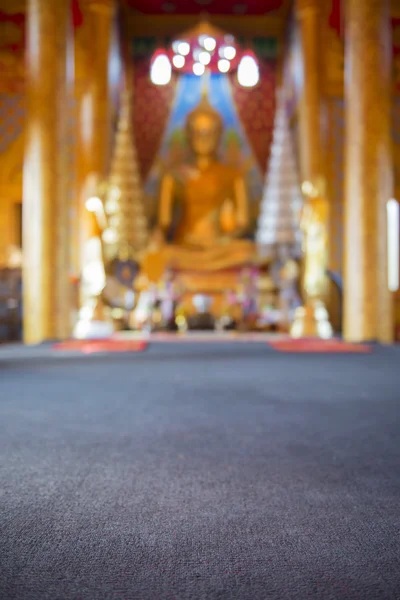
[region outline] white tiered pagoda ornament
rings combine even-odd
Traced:
[[[261,254],[271,255],[283,248],[292,256],[299,256],[301,249],[300,212],[302,204],[302,199],[293,146],[285,105],[284,95],[281,91],[278,95],[277,111],[275,119],[273,140],[263,196],[261,204],[256,240]]]

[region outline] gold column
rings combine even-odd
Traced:
[[[301,95],[299,105],[300,165],[304,203],[301,218],[301,226],[303,233],[303,248],[304,252],[301,278],[304,301],[304,306],[297,310],[291,330],[292,337],[315,337],[328,338],[332,336],[332,328],[329,321],[329,316],[325,306],[328,294],[326,271],[328,267],[328,245],[329,205],[326,195],[325,160],[322,139],[322,116],[323,110],[321,65],[322,67],[321,10],[322,0],[295,0],[295,13],[299,32],[302,67]]]
[[[302,179],[315,183],[317,179],[321,177],[323,166],[323,159],[321,135],[321,73],[320,10],[320,0],[296,0],[296,16],[299,29],[303,71],[302,92],[299,109],[300,156],[301,174]]]
[[[345,228],[344,287],[344,337],[350,341],[377,340],[390,343],[393,339],[392,296],[388,290],[387,273],[387,241],[386,204],[392,195],[391,119],[390,114],[391,80],[391,45],[389,0],[348,0],[346,19],[346,73],[345,90],[346,112],[345,175]]]
[[[14,244],[13,235],[13,230],[11,212],[13,204],[6,195],[0,195],[0,268],[4,267],[7,263],[7,255],[8,249],[13,242]]]
[[[24,171],[23,223],[24,338],[27,343],[36,343],[68,336],[70,327],[69,243],[68,228],[70,166],[69,145],[69,120],[66,114],[70,105],[69,88],[72,74],[68,64],[68,56],[71,13],[69,3],[56,0],[27,0],[27,34],[26,55],[27,77],[26,85],[27,113]]]
[[[107,174],[110,156],[111,136],[111,111],[109,73],[109,63],[116,4],[114,0],[82,0],[83,23],[76,34],[75,53],[76,90],[77,106],[77,121],[78,125],[77,138],[77,210],[78,220],[75,243],[78,249],[74,254],[81,256],[83,244],[91,237],[98,234],[98,229],[93,215],[85,210],[85,200],[91,184],[101,181]]]

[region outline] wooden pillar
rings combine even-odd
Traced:
[[[70,88],[72,75],[68,61],[69,43],[72,35],[70,19],[71,15],[69,3],[56,0],[27,0],[27,9],[26,79],[27,117],[25,147],[23,208],[23,242],[24,264],[23,270],[24,304],[24,338],[27,343],[39,343],[43,341],[68,337],[70,327],[69,240],[69,183],[70,179],[69,132],[69,120],[66,114],[70,106]]]
[[[88,189],[107,176],[111,149],[111,109],[109,71],[110,56],[116,4],[114,0],[82,0],[81,5],[83,22],[76,35],[75,52],[75,60],[77,111],[77,211],[78,219],[76,244],[79,248],[77,252],[80,262],[84,243],[98,232],[94,216],[86,211],[85,205]]]
[[[348,0],[346,18],[346,66],[345,89],[346,113],[345,170],[345,205],[344,308],[344,337],[350,341],[378,340],[382,342],[391,342],[393,338],[392,295],[388,290],[387,271],[387,227],[386,204],[392,195],[392,168],[390,124],[391,70],[391,46],[389,0]]]
[[[315,184],[322,175],[323,171],[323,158],[321,134],[321,114],[322,110],[321,99],[321,54],[320,31],[320,0],[296,0],[296,18],[298,22],[302,60],[302,92],[299,105],[300,162],[301,176],[303,181],[310,181]]]

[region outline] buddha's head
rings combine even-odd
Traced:
[[[186,129],[188,142],[194,154],[203,157],[216,155],[219,149],[223,128],[222,119],[220,115],[210,104],[206,96],[204,96],[199,104],[188,116],[186,122]]]

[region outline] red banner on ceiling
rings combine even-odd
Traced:
[[[83,21],[83,17],[81,9],[80,10],[79,0],[72,0],[72,18],[74,27],[77,28],[81,26]]]
[[[343,32],[342,12],[342,8],[341,4],[342,0],[332,0],[331,13],[329,19],[329,23],[330,27],[336,31],[339,36],[341,36]]]

